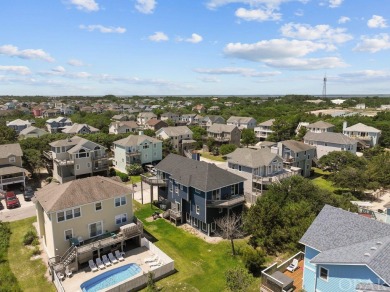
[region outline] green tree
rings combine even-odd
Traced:
[[[307,128],[305,127],[301,127],[295,138],[298,141],[303,141],[303,139],[307,132]]]
[[[323,156],[319,159],[319,162],[322,168],[324,168],[328,169],[333,172],[338,171],[348,166],[354,167],[357,168],[365,168],[366,164],[366,160],[363,158],[361,158],[352,153],[348,151],[333,151],[328,154]]]
[[[165,139],[167,140],[163,140],[162,147],[162,157],[164,158],[170,154],[170,153],[177,154],[177,151],[173,148],[173,144],[172,144],[170,139]]]
[[[236,292],[243,292],[247,291],[247,290],[253,281],[253,277],[248,271],[241,267],[235,267],[229,269],[225,272],[226,284],[226,286],[229,291]]]
[[[253,129],[243,129],[241,135],[241,140],[242,144],[246,145],[247,147],[256,143],[257,142],[257,138],[256,137]]]
[[[44,165],[40,151],[36,149],[27,149],[23,151],[23,155],[24,165],[26,168],[33,176],[40,173],[40,168],[44,167]]]
[[[258,275],[259,273],[262,269],[266,259],[266,255],[264,251],[258,248],[253,248],[252,246],[248,245],[243,249],[242,256],[243,260],[245,264],[245,267],[254,275]]]
[[[193,133],[193,139],[197,142],[196,145],[196,149],[202,149],[203,145],[203,137],[207,135],[207,131],[203,128],[199,126],[191,126],[189,127]]]
[[[6,144],[15,143],[17,140],[17,136],[16,132],[12,128],[2,125],[0,125],[0,144]]]
[[[276,118],[271,127],[272,132],[273,131],[270,135],[267,140],[275,142],[283,141],[284,140],[288,140],[295,136],[295,131],[297,124],[290,121],[286,117],[282,117],[280,118]]]
[[[171,119],[168,119],[164,121],[169,125],[167,126],[175,126],[175,122]]]
[[[154,131],[150,129],[145,129],[144,131],[143,129],[143,134],[150,137],[155,137],[155,131]]]
[[[223,144],[222,146],[221,144],[220,150],[220,154],[222,155],[226,155],[236,150],[237,146],[233,144]]]
[[[381,186],[386,187],[390,186],[390,154],[389,152],[385,152],[381,154],[372,158],[369,162],[366,173],[370,181],[380,183]]]
[[[133,176],[142,174],[144,171],[142,165],[135,163],[129,164],[131,165],[126,166],[126,170],[128,174],[128,175]]]
[[[348,166],[336,172],[331,175],[330,178],[336,186],[340,187],[341,188],[346,188],[351,189],[355,191],[360,190],[362,190],[367,186],[368,182],[367,176],[365,172],[363,170],[349,166]]]

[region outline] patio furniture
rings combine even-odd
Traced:
[[[281,272],[280,271],[276,271],[270,276],[272,277],[281,283],[282,283],[282,287],[284,291],[292,291],[293,287],[294,280],[289,277],[285,275]]]
[[[158,257],[156,254],[155,256],[144,259],[145,264],[146,263],[149,263],[158,261]]]
[[[89,260],[89,266],[92,272],[98,271],[98,269],[96,265],[93,261],[94,260]]]
[[[112,265],[110,261],[107,257],[107,255],[103,255],[102,258],[104,265],[107,267]]]
[[[152,268],[156,268],[162,266],[163,262],[161,261],[157,261],[159,262],[156,262],[149,264],[149,267]]]
[[[63,273],[59,272],[58,271],[57,275],[60,280],[63,280],[65,276],[64,275]]]
[[[114,264],[118,263],[118,261],[112,253],[109,253],[108,256],[110,261]]]
[[[98,268],[102,270],[103,269],[105,269],[105,265],[103,263],[100,258],[97,258],[96,260],[96,264],[98,267]]]
[[[292,263],[286,268],[288,271],[293,272],[298,268],[298,260],[296,259],[294,259]]]
[[[69,266],[66,266],[65,273],[65,274],[68,278],[72,276],[72,269],[69,269]]]
[[[116,250],[115,253],[116,258],[120,261],[124,261],[124,258],[122,254],[124,253],[120,253],[119,250]]]

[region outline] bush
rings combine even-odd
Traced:
[[[42,254],[41,253],[41,251],[37,245],[36,248],[35,246],[33,250],[32,248],[31,255],[32,256],[34,256]]]
[[[37,235],[35,230],[31,229],[29,230],[28,230],[25,234],[23,238],[23,244],[26,245],[31,245],[34,241],[34,240],[38,239]]]
[[[245,264],[245,267],[254,275],[258,274],[262,269],[262,267],[265,262],[265,258],[266,254],[261,250],[260,249],[256,249],[248,245],[243,251],[242,254],[243,260]]]
[[[109,176],[112,177],[117,175],[116,172],[117,171],[113,168],[110,168],[109,171]]]
[[[226,286],[229,291],[240,292],[248,291],[247,290],[249,286],[250,286],[254,279],[252,275],[248,273],[248,271],[243,268],[239,267],[235,267],[230,269],[229,269],[225,272],[226,282]]]
[[[123,173],[119,171],[116,171],[116,176],[120,177],[120,178],[122,182],[126,182],[129,181],[129,177],[128,174]]]
[[[139,175],[143,173],[144,171],[142,167],[142,165],[138,164],[134,164],[136,163],[132,164],[126,167],[126,168],[128,175],[133,176]]]
[[[237,146],[233,144],[223,144],[225,145],[221,145],[220,150],[221,155],[226,155],[236,150]]]

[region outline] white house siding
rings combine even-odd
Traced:
[[[323,156],[328,154],[333,151],[348,151],[354,154],[356,154],[356,144],[350,145],[345,145],[329,143],[319,142],[313,142],[307,143],[309,142],[305,141],[306,144],[312,145],[316,147],[317,149],[317,158],[319,159]]]

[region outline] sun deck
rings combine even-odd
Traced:
[[[301,259],[298,263],[298,268],[293,272],[286,270],[282,273],[285,275],[292,279],[293,279],[293,283],[294,289],[293,291],[301,291],[303,283],[303,271],[304,261],[302,260]]]

